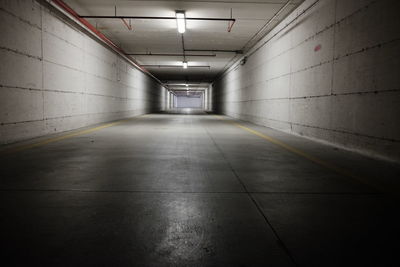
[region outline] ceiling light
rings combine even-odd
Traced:
[[[183,34],[184,33],[186,29],[185,12],[183,11],[176,11],[177,28],[179,33]]]
[[[185,61],[184,60],[182,65],[184,69],[187,69],[188,67],[188,63]]]
[[[188,87],[188,84],[185,84],[186,87]]]

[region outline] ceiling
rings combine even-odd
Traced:
[[[125,20],[128,26],[120,19],[86,18],[92,24],[130,55],[139,63],[160,80],[172,84],[176,82],[191,83],[199,87],[211,82],[241,55],[240,51],[246,51],[288,14],[303,0],[293,0],[273,19],[274,15],[289,1],[285,0],[217,0],[213,1],[201,0],[183,0],[179,1],[167,0],[160,1],[148,0],[144,1],[128,0],[63,0],[81,15],[102,16],[130,16],[175,17],[175,10],[185,10],[186,17],[203,18],[232,18],[236,20],[230,32],[228,32],[229,21],[186,20],[186,32],[182,35],[177,32],[176,20],[140,19]],[[186,59],[190,65],[186,70],[182,68],[183,55],[182,38],[184,43]],[[136,54],[172,54],[174,55],[138,55]],[[269,23],[267,27],[260,31],[266,23]],[[210,51],[188,51],[192,50],[208,50]],[[127,27],[132,25],[132,31]],[[217,50],[230,50],[223,52]]]

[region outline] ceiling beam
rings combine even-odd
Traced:
[[[208,0],[185,0],[185,2],[202,3],[221,4],[254,4],[269,5],[271,4],[278,5],[283,3],[279,1],[242,1],[216,0],[212,1]],[[130,0],[130,2],[176,2],[176,0]],[[295,4],[294,2],[293,5]]]
[[[160,20],[176,20],[176,17],[168,17],[148,16],[110,16],[90,15],[81,15],[80,18],[97,19],[139,19]],[[189,20],[212,21],[226,21],[235,22],[236,20],[237,19],[231,18],[214,18],[200,17],[196,18],[192,17],[187,17],[184,19]]]
[[[182,66],[180,65],[141,65],[141,66],[149,68],[181,68],[182,70]],[[199,66],[188,66],[188,68],[209,68],[210,70],[210,66],[209,65],[205,66],[206,65],[202,66],[203,65]]]
[[[187,91],[189,90],[193,92],[195,91],[202,92],[206,90],[207,89],[199,88],[190,88],[190,87],[187,89],[183,89],[171,88],[167,88],[173,91]]]
[[[177,56],[181,57],[185,56],[190,57],[216,57],[216,54],[203,55],[195,54],[183,54],[165,53],[128,53],[125,55],[140,56]]]
[[[243,51],[241,50],[228,50],[212,49],[185,49],[185,51],[190,52],[212,52],[216,53],[221,52],[226,53],[230,53],[243,54]]]
[[[197,84],[195,85],[204,84],[208,84],[208,85],[212,83],[212,81],[206,80],[192,80],[194,81],[188,80],[183,80],[179,79],[181,80],[163,80],[163,84],[168,85],[174,85],[178,84],[179,85],[188,83],[189,84]]]

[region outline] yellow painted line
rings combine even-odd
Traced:
[[[287,144],[272,137],[255,130],[247,127],[235,122],[230,122],[234,125],[244,130],[262,138],[280,147],[297,155],[307,159],[317,164],[333,171],[341,175],[351,178],[368,186],[377,191],[377,189],[377,186],[372,184],[368,182],[356,175],[347,170],[327,162],[298,149]],[[227,121],[227,120],[220,116],[215,115],[220,119]],[[384,191],[380,189],[378,191]]]
[[[14,147],[11,147],[2,151],[0,151],[0,153],[13,153],[33,148],[45,145],[51,143],[74,137],[91,133],[96,131],[114,126],[122,123],[136,118],[145,116],[147,114],[127,119],[125,119],[111,123],[104,124],[97,127],[75,132],[68,134],[48,139],[43,140],[36,143],[22,145]]]

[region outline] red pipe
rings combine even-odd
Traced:
[[[54,3],[84,25],[85,26],[93,33],[110,46],[115,50],[121,53],[131,61],[135,66],[139,68],[143,71],[149,74],[153,77],[147,70],[135,62],[133,59],[126,55],[125,51],[119,47],[107,37],[102,33],[99,31],[90,23],[85,19],[80,17],[78,13],[65,3],[61,0],[52,0],[50,1]]]
[[[229,22],[228,25],[228,32],[231,32],[232,28],[235,23],[235,21],[231,22]]]
[[[122,18],[121,20],[122,20],[125,25],[128,29],[128,30],[132,30],[132,26],[125,21],[126,20]]]

